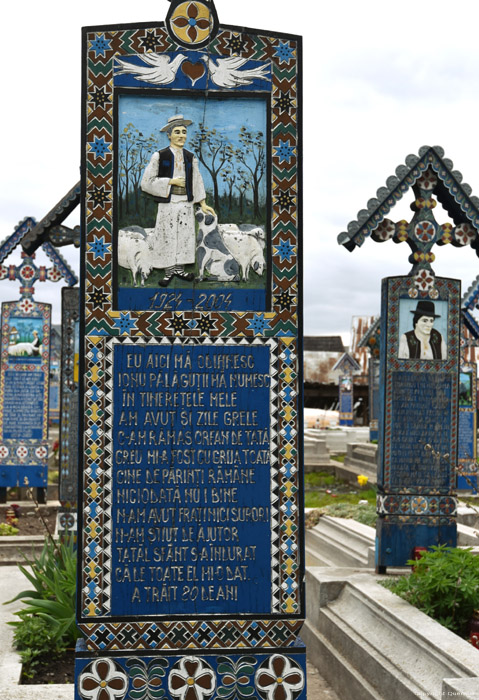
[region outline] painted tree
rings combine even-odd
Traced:
[[[123,201],[125,206],[125,215],[130,213],[129,193],[134,170],[137,165],[137,158],[138,154],[137,145],[138,129],[130,122],[124,128],[119,138],[120,143],[119,154],[119,212],[121,217],[123,213]]]
[[[222,135],[215,129],[210,129],[201,123],[190,142],[190,146],[195,153],[199,160],[209,173],[213,184],[214,209],[218,212],[220,211],[219,182],[219,176],[222,169],[229,160],[231,145],[226,136]]]
[[[237,159],[241,164],[250,174],[253,193],[253,200],[254,216],[258,223],[261,219],[260,204],[260,185],[266,170],[265,138],[263,133],[259,131],[255,132],[249,130],[244,126],[242,126],[239,133],[239,138],[241,145],[240,149],[237,149]]]
[[[246,193],[250,186],[250,183],[247,172],[241,168],[237,168],[236,173],[235,186],[238,193],[239,211],[240,218],[242,217],[244,212],[244,208],[246,197]]]

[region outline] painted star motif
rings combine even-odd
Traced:
[[[289,62],[294,56],[294,50],[288,42],[284,42],[279,41],[279,44],[276,48],[276,55],[280,60],[280,62]]]
[[[90,246],[90,250],[94,253],[95,258],[99,257],[103,260],[105,259],[105,255],[108,251],[109,247],[105,242],[104,236],[100,237],[95,236],[94,243]]]
[[[275,294],[276,303],[280,306],[281,310],[290,310],[290,309],[294,302],[295,297],[286,290],[282,290],[280,294]]]
[[[169,321],[170,325],[169,329],[174,331],[175,334],[180,334],[188,328],[188,323],[181,314],[175,314],[171,320]]]
[[[160,41],[156,35],[154,30],[147,30],[146,36],[140,38],[141,45],[147,50],[155,51],[156,47],[160,45]]]
[[[202,334],[209,334],[212,330],[216,330],[216,320],[212,319],[209,314],[202,314],[200,319],[197,323],[198,328]]]
[[[277,147],[275,147],[276,155],[279,158],[280,162],[285,161],[289,163],[294,156],[295,155],[294,151],[294,147],[290,146],[289,142],[280,140],[280,145]]]
[[[254,318],[250,321],[250,325],[248,326],[248,330],[253,330],[256,335],[262,335],[266,330],[270,330],[270,326],[269,321],[264,318],[264,314],[255,314]]]
[[[281,113],[285,112],[289,114],[289,110],[293,107],[293,101],[289,94],[281,91],[281,95],[279,98],[275,98],[276,102],[276,108],[278,108]]]
[[[89,300],[95,309],[96,308],[100,307],[107,303],[108,297],[107,293],[103,292],[100,288],[94,288],[92,292],[89,292]]]
[[[115,326],[120,330],[120,334],[129,334],[136,329],[136,321],[132,318],[128,312],[121,312],[120,318],[115,318],[114,321]]]
[[[230,38],[226,42],[226,48],[230,50],[231,54],[240,54],[244,50],[245,46],[245,41],[240,34],[232,34]]]
[[[103,206],[108,203],[110,198],[110,194],[106,192],[104,184],[100,187],[94,186],[89,190],[89,200],[93,202],[93,206],[96,207]]]
[[[294,206],[294,197],[287,191],[280,191],[278,195],[276,195],[276,200],[278,205],[283,209],[289,210],[290,208]]]
[[[90,146],[90,151],[94,153],[95,158],[104,158],[104,156],[110,152],[110,144],[107,144],[104,137],[99,138],[95,136],[93,142],[88,142],[89,148]]]
[[[104,87],[96,87],[94,93],[90,96],[90,100],[94,103],[95,109],[99,107],[104,109],[111,101],[111,94],[107,93]]]
[[[91,41],[91,48],[95,53],[95,59],[99,56],[105,56],[107,51],[111,50],[111,41],[108,39],[106,39],[104,34],[97,34],[95,39]]]
[[[290,262],[292,256],[295,252],[294,246],[287,240],[280,240],[280,245],[274,246],[276,254],[280,256],[280,262],[286,261]]]

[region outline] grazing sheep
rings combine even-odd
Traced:
[[[124,229],[120,229],[118,241],[118,264],[122,267],[130,270],[132,274],[134,286],[137,286],[137,273],[140,274],[141,287],[145,285],[145,281],[153,269],[152,260],[152,254],[148,244],[148,235],[153,229],[144,229],[139,226],[131,226]]]
[[[251,225],[219,224],[218,229],[225,246],[238,263],[241,269],[243,281],[247,281],[249,276],[250,269],[260,276],[263,274],[265,263],[264,257],[265,237],[265,233],[262,227]]]
[[[203,212],[199,210],[196,215],[199,225],[197,240],[197,257],[199,268],[199,279],[203,280],[205,270],[209,272],[211,279],[222,281],[239,281],[241,276],[243,281],[247,281],[250,269],[260,276],[263,274],[265,263],[264,259],[265,233],[263,227],[247,224],[218,224],[218,219],[209,214],[205,216]]]

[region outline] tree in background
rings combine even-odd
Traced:
[[[254,218],[259,221],[261,218],[260,205],[260,183],[265,173],[266,167],[265,144],[263,132],[253,132],[246,129],[246,127],[242,126],[239,133],[239,139],[243,148],[236,149],[237,159],[250,174],[252,179],[253,198]]]
[[[229,162],[229,157],[231,146],[226,136],[219,134],[216,129],[208,129],[202,122],[190,142],[190,147],[196,154],[199,160],[209,173],[213,184],[213,190],[214,208],[218,214],[220,210],[219,184],[218,177],[225,164]]]

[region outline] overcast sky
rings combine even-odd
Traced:
[[[409,272],[407,244],[379,244],[370,240],[351,254],[337,244],[336,238],[410,152],[417,154],[421,145],[440,145],[479,197],[479,144],[477,139],[479,67],[475,0],[461,0],[453,7],[443,0],[421,3],[411,0],[400,3],[339,1],[332,3],[278,0],[240,0],[215,0],[220,23],[303,35],[304,49],[304,322],[307,335],[348,334],[352,316],[379,314],[380,278]],[[80,178],[81,26],[164,21],[170,3],[166,1],[135,3],[118,0],[87,0],[73,4],[50,0],[41,3],[26,0],[3,7],[2,146],[0,240],[4,240],[25,215],[40,219]],[[437,248],[436,274],[461,279],[465,290],[479,273],[479,262],[473,249]],[[54,303],[54,323],[60,323],[60,284],[36,283],[35,299]],[[19,297],[18,283],[0,283],[0,302]],[[406,195],[390,216],[395,220],[413,216],[408,207],[412,197]],[[63,247],[60,252],[78,272],[78,250]],[[79,224],[79,210],[67,221],[71,225]],[[39,265],[47,262],[38,254]],[[448,218],[437,214],[440,223]]]

